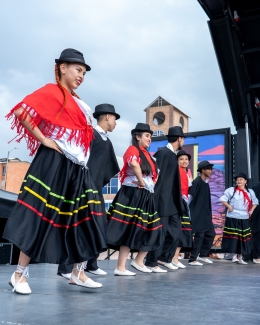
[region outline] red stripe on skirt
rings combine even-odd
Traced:
[[[82,223],[82,222],[87,221],[92,219],[89,217],[87,217],[81,220],[80,221],[69,226],[70,225],[63,225],[54,223],[54,221],[52,220],[47,219],[49,218],[44,217],[42,213],[41,213],[30,205],[23,201],[19,199],[17,201],[21,204],[25,206],[34,212],[39,216],[43,219],[42,220],[49,222],[52,226],[60,228],[67,228],[67,229],[71,227],[75,227]],[[100,213],[91,212],[91,214],[99,215],[103,215],[104,214]]]
[[[157,229],[162,227],[162,225],[160,225],[156,227],[149,229],[148,229],[145,227],[141,225],[134,222],[129,222],[115,218],[116,217],[111,216],[110,218],[116,221],[127,224],[133,224],[148,231],[156,230]]]
[[[244,239],[233,236],[223,236],[223,238],[230,238],[238,240],[245,242],[252,239],[251,238],[251,237],[244,240]]]

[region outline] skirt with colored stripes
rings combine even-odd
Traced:
[[[41,145],[26,175],[16,204],[7,222],[3,237],[12,242],[24,253],[37,262],[71,264],[77,262],[82,262],[92,258],[107,248],[105,233],[105,226],[103,210],[99,195],[91,179],[90,172],[80,165],[75,164],[60,153]]]
[[[251,253],[252,248],[251,231],[250,223],[249,219],[239,219],[226,217],[225,226],[223,231],[222,248],[223,251],[228,253],[247,254]]]
[[[126,246],[133,250],[147,251],[156,250],[162,244],[162,226],[161,221],[156,211],[154,202],[153,193],[151,193],[147,190],[123,185],[120,189],[113,201],[108,212],[107,239],[110,248],[119,249],[120,246]]]
[[[188,206],[185,200],[183,200],[183,210],[184,214],[181,218],[181,229],[178,246],[184,248],[192,248],[192,228],[189,215],[189,211]]]

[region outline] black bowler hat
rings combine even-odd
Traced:
[[[183,150],[179,150],[181,151],[178,151],[177,156],[178,159],[180,156],[186,155],[190,161],[191,157],[191,155],[187,153]]]
[[[61,63],[65,62],[78,63],[85,65],[86,69],[86,71],[90,71],[91,70],[90,66],[86,64],[82,53],[74,49],[70,48],[63,50],[60,55],[60,58],[55,60],[56,63]]]
[[[96,118],[101,115],[108,114],[115,115],[117,120],[118,119],[120,118],[120,115],[115,112],[115,109],[113,105],[109,104],[100,104],[95,107],[95,112],[93,113],[93,117]]]
[[[165,136],[169,137],[185,137],[185,136],[181,127],[177,126],[173,126],[175,127],[170,127],[168,130],[168,135]]]
[[[203,160],[205,161],[201,161],[198,165],[198,167],[197,171],[199,172],[204,168],[209,167],[213,167],[214,165],[215,164],[211,164],[209,161]]]
[[[239,173],[236,177],[235,175],[235,180],[238,178],[244,178],[247,182],[248,179],[245,173]]]
[[[131,130],[131,132],[132,136],[134,132],[138,132],[136,133],[142,132],[146,132],[151,134],[152,135],[153,135],[153,131],[150,128],[149,124],[143,123],[137,123],[136,127],[134,127],[136,128]]]

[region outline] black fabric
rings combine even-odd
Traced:
[[[253,245],[253,258],[255,259],[259,259],[260,257],[260,231],[258,232],[254,232],[253,235],[252,239]]]
[[[27,255],[36,261],[56,264],[60,263],[69,264],[82,262],[94,257],[107,248],[105,233],[103,210],[98,193],[87,169],[74,163],[58,152],[41,145],[25,177],[18,200],[7,222],[3,237],[12,242],[17,246]]]
[[[177,213],[181,216],[183,215],[182,202],[181,188],[180,183],[180,179],[178,165],[176,154],[166,147],[165,147],[158,150],[154,155],[156,159],[157,164],[160,171],[158,180],[155,186],[155,202],[159,216],[161,217],[165,217],[173,215]]]
[[[252,243],[251,224],[249,219],[238,219],[234,218],[226,217],[225,226],[224,225],[222,244],[222,248],[223,252],[240,254],[246,255],[244,254],[250,254],[252,249]]]
[[[204,232],[208,230],[213,228],[211,199],[209,184],[202,180],[203,179],[199,175],[192,183],[192,185],[189,189],[189,194],[193,197],[191,202],[189,206],[191,219],[192,227],[194,233],[199,232]]]
[[[260,232],[260,205],[257,205],[257,206],[254,211],[251,218],[251,225],[253,234],[259,232]],[[258,198],[260,204],[260,183],[258,183],[253,189],[257,198]]]
[[[148,251],[157,249],[161,245],[162,239],[162,228],[161,221],[156,211],[154,201],[153,194],[147,190],[142,188],[126,186],[123,185],[120,189],[113,201],[108,212],[107,241],[110,248],[119,249],[120,246],[126,246],[133,250]]]
[[[191,248],[192,246],[192,226],[190,221],[189,210],[188,205],[184,199],[183,200],[183,216],[181,216],[181,231],[179,235],[179,247],[186,248]]]
[[[73,264],[69,264],[67,265],[63,264],[59,264],[57,273],[60,274],[67,274],[72,272],[73,268]],[[98,255],[93,258],[88,260],[87,266],[85,270],[88,271],[94,271],[98,269],[97,261]]]
[[[161,246],[157,250],[148,252],[146,259],[145,265],[147,266],[154,267],[158,265],[158,260],[163,262],[170,263],[173,257],[178,246],[181,226],[181,221],[179,215],[175,213],[175,215],[168,217],[162,217],[161,220],[163,227],[163,238]]]
[[[209,253],[212,246],[215,235],[215,232],[213,228],[203,232],[198,232],[194,234],[193,246],[193,250],[191,251],[191,255],[189,261],[190,262],[197,260],[198,256],[203,257],[207,257]]]
[[[118,165],[116,157],[113,146],[110,140],[108,138],[105,142],[99,133],[94,129],[94,139],[91,144],[90,155],[87,165],[90,171],[91,177],[96,187],[102,196],[102,189],[105,185],[109,183],[110,179],[118,173],[120,169]]]

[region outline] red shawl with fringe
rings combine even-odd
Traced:
[[[84,148],[85,155],[93,138],[93,130],[92,126],[87,124],[86,118],[84,114],[69,92],[65,88],[66,96],[66,104],[63,110],[61,110],[64,100],[64,96],[58,85],[54,84],[47,84],[26,97],[12,109],[6,117],[9,121],[13,117],[11,129],[16,128],[18,135],[15,137],[17,142],[20,142],[24,137],[27,143],[27,147],[30,151],[30,156],[34,155],[41,143],[21,124],[21,121],[26,119],[29,114],[30,116],[30,123],[33,129],[34,128],[44,122],[44,126],[41,130],[44,136],[49,137],[52,135],[55,128],[59,129],[55,139],[60,139],[67,130],[71,131],[68,141],[75,141],[76,145],[85,147]],[[26,106],[22,114],[17,117],[14,116],[14,111],[20,108],[24,104]]]
[[[129,162],[130,162],[134,159],[132,158],[136,159],[139,164],[141,164],[141,160],[140,155],[138,149],[134,146],[130,146],[126,151],[123,157],[124,165],[119,174],[119,176],[121,184],[123,183],[126,176],[127,176],[126,171]],[[152,175],[154,182],[157,180],[157,171],[155,167],[155,165],[152,160],[152,158],[147,150],[141,147],[140,148],[140,149],[144,154],[146,158],[150,164],[151,165]]]

